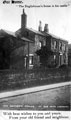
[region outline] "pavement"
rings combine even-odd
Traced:
[[[17,90],[10,91],[6,92],[1,92],[0,95],[0,99],[11,97],[22,95],[26,94],[33,93],[41,91],[46,91],[44,90],[52,89],[64,86],[71,85],[71,84],[70,80],[69,82],[65,82],[57,83],[49,85],[45,85],[39,86],[28,88]]]

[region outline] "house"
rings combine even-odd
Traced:
[[[29,68],[33,68],[33,65],[35,67],[40,66],[40,60],[39,55],[36,54],[36,51],[40,49],[41,49],[42,44],[44,47],[46,43],[45,44],[46,39],[45,35],[39,31],[37,31],[27,27],[26,25],[27,21],[26,23],[27,17],[23,9],[23,15],[22,13],[21,19],[22,23],[21,24],[21,28],[15,32],[16,36],[22,39],[24,38],[22,37],[24,37],[30,40],[31,42],[30,41],[28,45],[27,43],[25,47],[24,48],[25,59],[24,57],[25,61],[25,65]],[[40,30],[40,25],[39,28]]]
[[[71,66],[71,44],[68,44],[68,65]]]
[[[64,40],[49,33],[48,24],[45,24],[43,32],[42,29],[42,25],[41,21],[39,22],[38,31],[32,29],[27,27],[27,14],[26,16],[25,12],[23,8],[23,14],[21,16],[21,28],[19,29],[15,32],[14,33],[6,30],[0,30],[0,69],[20,69],[24,68],[25,69],[42,66],[47,67],[58,67],[62,65],[67,65],[68,63],[68,42]]]
[[[64,41],[63,39],[56,36],[47,32],[46,33],[44,29],[44,33],[46,37],[46,45],[48,49],[54,53],[53,56],[52,54],[48,60],[49,67],[50,66],[54,66],[58,67],[62,65],[67,65],[68,63],[68,43],[65,39]]]
[[[9,35],[8,30],[6,33],[6,31],[1,29],[0,32],[0,69],[9,69],[10,65],[10,54],[12,49],[12,45],[11,42],[12,44],[12,39],[16,38],[15,37],[15,34],[11,32]]]
[[[65,64],[66,66],[68,63],[68,42],[64,40],[49,33],[48,24],[45,24],[44,29],[44,31],[42,31],[42,29],[41,20],[39,23],[38,31],[31,29],[27,27],[27,15],[26,15],[24,10],[23,9],[23,14],[21,16],[21,28],[15,32],[16,36],[20,37],[22,39],[24,37],[30,40],[31,41],[33,42],[31,44],[29,41],[28,47],[25,48],[27,48],[25,52],[25,64],[27,64],[26,62],[28,58],[28,67],[39,66],[41,65],[53,67],[58,67]]]
[[[24,61],[25,63],[24,58],[25,54],[24,53],[24,45],[25,47],[27,43],[27,46],[30,41],[30,43],[33,42],[28,39],[24,37],[21,39],[17,37],[16,37],[15,33],[5,30],[2,30],[1,28],[0,33],[0,69],[14,69],[21,68],[25,68],[25,66]]]

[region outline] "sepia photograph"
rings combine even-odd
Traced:
[[[63,111],[70,112],[71,110],[71,1],[65,0],[1,0],[0,3],[0,111],[4,110],[9,111],[27,111],[32,112],[30,111],[35,111],[44,113],[44,111]],[[36,120],[45,118],[43,116],[39,118],[39,117],[35,116],[34,118],[27,118],[32,120],[32,119]],[[26,118],[20,118],[19,120],[28,119]],[[17,118],[10,118],[11,120],[15,120]],[[62,120],[70,120],[70,118],[68,119],[61,119]],[[48,119],[52,120],[50,116],[48,116],[49,118]],[[5,116],[8,113],[4,113]],[[26,113],[26,115],[28,114],[30,113]],[[60,120],[60,119],[59,117],[58,120]]]

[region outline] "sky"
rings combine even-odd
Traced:
[[[0,0],[0,29],[3,29],[8,30],[14,32],[20,28],[21,26],[21,18],[22,10],[25,9],[25,12],[27,16],[27,27],[32,28],[36,30],[38,30],[39,22],[40,20],[42,23],[42,30],[44,30],[44,25],[47,24],[48,24],[49,29],[49,33],[51,33],[57,36],[66,40],[70,43],[71,43],[71,0],[13,0],[16,1],[21,1],[23,2],[19,4],[17,3],[13,4],[12,5],[11,0],[5,0],[10,2],[9,4],[3,4],[3,2],[4,0]],[[63,5],[63,7],[60,6]]]

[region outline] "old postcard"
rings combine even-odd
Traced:
[[[1,0],[0,3],[0,114],[1,120],[6,120],[4,119],[11,120],[39,120],[43,119],[56,120],[70,120],[71,100],[71,1],[65,0]]]

